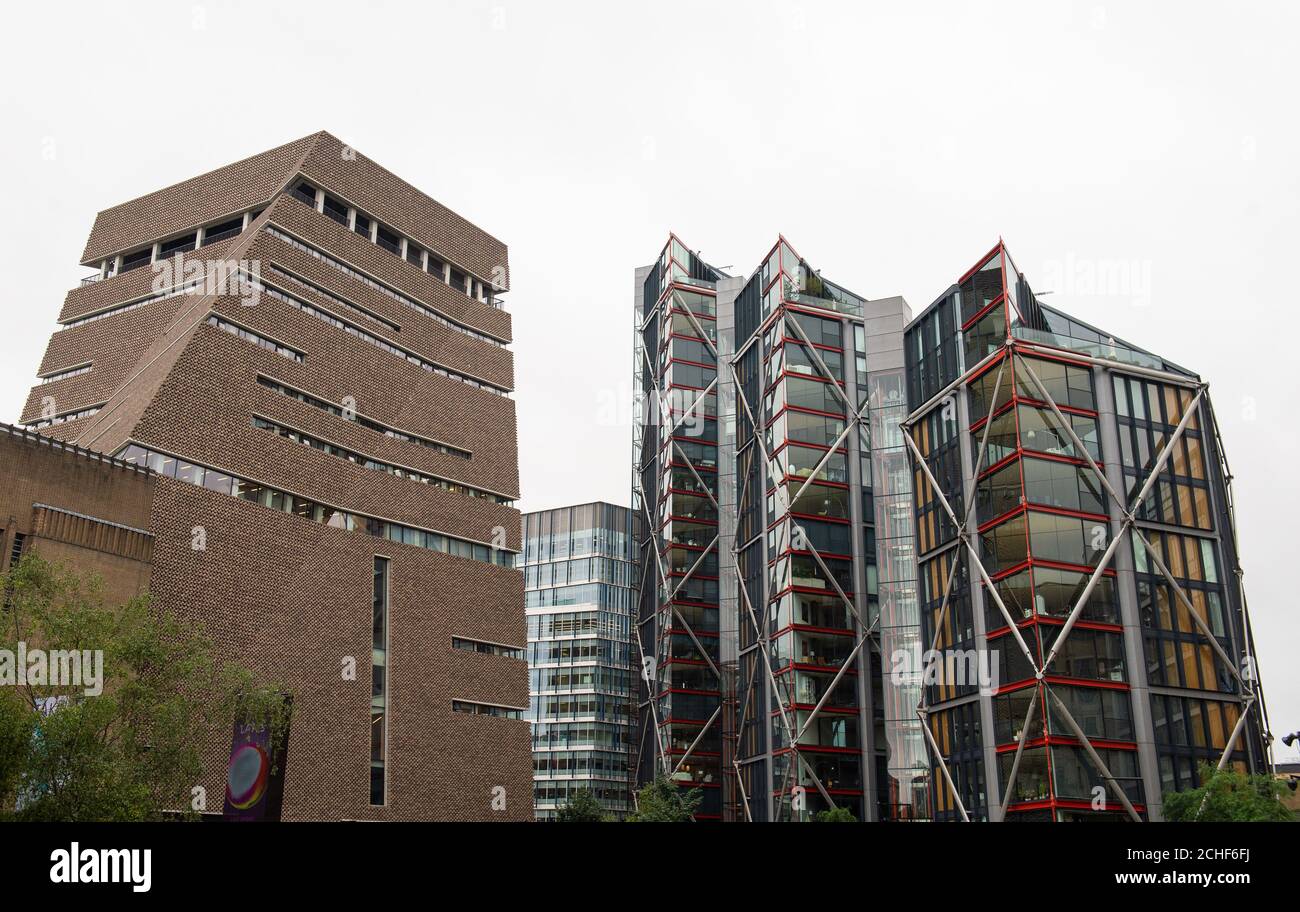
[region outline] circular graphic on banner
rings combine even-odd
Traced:
[[[232,807],[241,810],[246,810],[256,805],[266,793],[269,777],[270,765],[266,754],[258,745],[246,744],[241,746],[232,753],[228,767],[227,782],[227,797]]]

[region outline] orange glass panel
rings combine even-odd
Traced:
[[[1203,453],[1200,438],[1187,437],[1186,441],[1188,452],[1188,463],[1191,477],[1198,479],[1206,478]]]
[[[1189,720],[1192,736],[1193,744],[1198,747],[1207,747],[1206,738],[1202,716],[1204,705],[1202,701],[1195,699],[1188,699],[1189,713]]]
[[[1209,723],[1211,746],[1221,750],[1226,744],[1227,734],[1225,730],[1223,718],[1223,705],[1211,702],[1206,704],[1207,719]]]
[[[1193,494],[1198,528],[1210,531],[1213,527],[1208,499],[1208,491],[1200,488],[1195,488]]]
[[[1167,566],[1173,576],[1178,579],[1184,578],[1183,553],[1181,536],[1166,534],[1166,556]]]
[[[1189,390],[1183,389],[1179,390],[1181,406],[1185,410],[1190,403],[1193,397],[1193,393]],[[1191,429],[1198,429],[1199,425],[1199,420],[1197,415],[1194,413],[1187,426]]]
[[[1181,524],[1194,527],[1199,525],[1193,499],[1192,487],[1185,484],[1175,484],[1178,508]]]
[[[1164,655],[1164,678],[1167,684],[1171,686],[1177,686],[1178,681],[1177,666],[1177,654],[1176,645],[1173,641],[1165,640],[1162,644]]]
[[[1204,580],[1200,557],[1199,540],[1191,536],[1183,537],[1186,557],[1186,578],[1190,580]]]
[[[1222,705],[1225,724],[1229,731],[1236,726],[1240,715],[1240,706],[1236,703],[1225,703]]]
[[[1189,471],[1186,450],[1186,442],[1180,439],[1173,449],[1171,460],[1174,474],[1178,476],[1187,476]]]
[[[1168,386],[1164,388],[1164,396],[1165,406],[1169,422],[1175,425],[1181,421],[1182,415],[1182,408],[1177,395],[1177,388]]]
[[[1186,632],[1195,631],[1194,623],[1189,616],[1186,607],[1176,594],[1171,597],[1176,606],[1176,612],[1178,620],[1178,629]]]
[[[1195,644],[1188,642],[1178,643],[1182,656],[1182,662],[1185,678],[1185,686],[1194,689],[1201,689],[1199,674],[1199,665],[1197,660]],[[1199,709],[1195,709],[1194,715],[1199,714]],[[1191,701],[1195,707],[1197,701]]]
[[[1199,590],[1193,590],[1189,592],[1189,597],[1198,616],[1209,626],[1209,618],[1205,593]],[[1193,628],[1199,632],[1199,627]]]
[[[1201,677],[1204,689],[1217,689],[1218,686],[1213,653],[1209,644],[1197,646],[1200,661]]]

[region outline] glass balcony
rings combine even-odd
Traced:
[[[716,290],[717,286],[717,282],[692,277],[681,270],[675,269],[671,278],[672,283],[678,285],[686,285],[711,290]]]
[[[1114,342],[1095,342],[1035,329],[1018,324],[1012,326],[1012,334],[1015,338],[1038,344],[1082,353],[1101,359],[1158,370],[1164,370],[1164,362],[1157,357],[1136,351]]]
[[[859,317],[863,315],[863,303],[859,300],[840,300],[833,298],[823,297],[792,289],[785,294],[786,302],[798,305],[824,309]]]

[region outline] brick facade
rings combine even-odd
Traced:
[[[164,605],[200,618],[224,651],[295,692],[295,711],[286,767],[285,819],[531,820],[529,723],[513,717],[452,711],[452,700],[515,710],[528,706],[527,666],[520,658],[452,649],[453,637],[524,647],[523,577],[504,560],[520,549],[519,489],[510,315],[477,291],[508,286],[506,246],[327,134],[319,133],[105,211],[97,219],[82,257],[85,264],[109,264],[104,279],[69,291],[39,372],[44,376],[89,365],[91,369],[33,387],[22,420],[49,440],[69,441],[88,451],[144,461],[141,449],[198,465],[227,486],[218,491],[113,463],[125,482],[109,486],[86,477],[96,459],[12,437],[12,445],[42,454],[0,464],[11,528],[34,519],[33,503],[44,503],[148,531],[150,560],[128,560],[48,538],[41,551],[113,577],[113,592],[148,590]],[[245,212],[243,232],[183,254],[184,261],[252,261],[266,288],[250,307],[245,288],[211,288],[164,298],[158,264],[112,274],[127,253]],[[372,807],[370,799],[372,574],[375,556],[389,558],[386,802]],[[470,276],[470,287],[459,288],[356,233],[290,192],[302,178]],[[371,522],[399,523],[431,541],[426,548],[339,528],[242,498],[253,483]],[[208,794],[222,794],[228,735],[204,747]],[[260,343],[208,324],[214,315],[262,338]],[[257,419],[311,439],[311,446],[255,425]],[[43,420],[97,407],[98,413],[55,424]],[[9,475],[46,478],[42,488],[10,483]],[[194,526],[205,528],[207,550],[191,547]],[[343,680],[341,663],[356,659],[356,680]],[[71,519],[50,519],[50,529],[80,529]],[[33,458],[61,466],[31,468]]]
[[[139,537],[128,530],[147,531],[151,522],[155,484],[147,471],[88,453],[80,456],[34,434],[0,424],[0,568],[7,568],[18,553],[36,548],[44,558],[98,574],[103,579],[105,599],[120,603],[147,590],[151,569],[148,548],[140,549]],[[57,519],[79,519],[81,528],[63,529]]]

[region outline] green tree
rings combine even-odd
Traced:
[[[638,810],[629,816],[629,822],[688,822],[692,820],[694,812],[703,799],[702,791],[697,788],[686,790],[680,788],[661,772],[655,779],[640,789],[637,798]]]
[[[858,822],[857,817],[846,807],[838,806],[834,808],[817,812],[813,818],[813,822],[821,823],[830,822]]]
[[[556,822],[610,822],[613,818],[606,813],[591,789],[583,788],[574,793],[565,804],[557,811]]]
[[[1280,797],[1288,789],[1285,784],[1267,775],[1247,775],[1230,768],[1219,770],[1213,764],[1205,763],[1200,768],[1201,787],[1164,795],[1164,817],[1171,822],[1235,822],[1290,821],[1294,819],[1291,811],[1281,802]]]
[[[47,562],[31,552],[0,578],[6,603],[0,610],[0,680],[13,686],[0,686],[0,820],[87,821],[134,821],[194,815],[192,793],[201,776],[200,748],[216,733],[232,732],[235,717],[269,726],[272,734],[272,763],[277,763],[288,725],[289,705],[283,688],[259,685],[250,670],[218,660],[215,646],[200,628],[140,597],[121,605],[105,605],[101,580]],[[101,652],[100,692],[86,693],[90,667],[83,670],[81,686],[18,681],[15,668],[20,642],[27,649]]]

